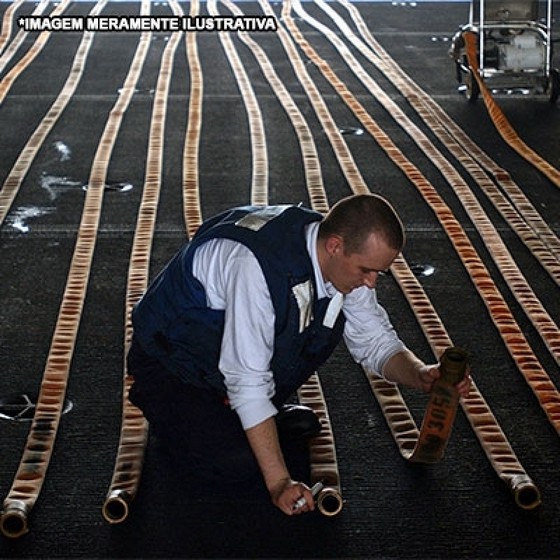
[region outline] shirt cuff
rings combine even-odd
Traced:
[[[389,383],[394,383],[387,379],[384,373],[384,369],[387,362],[395,355],[406,350],[407,348],[405,344],[399,341],[393,345],[386,350],[381,360],[379,360],[379,368],[375,371],[376,375],[383,379]]]
[[[247,430],[261,423],[271,417],[276,415],[278,411],[269,399],[253,399],[239,403],[234,402],[236,401],[230,399],[230,406],[235,410],[239,417],[244,430]]]

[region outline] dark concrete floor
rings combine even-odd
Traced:
[[[341,347],[320,372],[335,433],[344,502],[343,512],[332,520],[316,513],[298,518],[285,517],[261,494],[194,486],[194,481],[171,471],[155,448],[149,446],[140,490],[125,524],[110,527],[101,516],[101,507],[111,476],[119,433],[126,279],[137,211],[143,188],[148,135],[157,77],[169,34],[154,33],[141,77],[119,133],[110,163],[108,181],[133,185],[130,190],[105,194],[90,280],[71,368],[67,396],[73,407],[64,414],[43,490],[29,520],[30,532],[18,540],[0,539],[0,556],[26,558],[63,557],[138,558],[213,557],[560,558],[560,440],[508,353],[474,287],[431,209],[367,134],[344,137],[369,187],[393,200],[408,229],[407,261],[433,265],[434,275],[420,279],[455,342],[470,349],[474,376],[521,462],[542,493],[543,505],[532,511],[522,511],[492,469],[464,414],[460,412],[443,462],[432,466],[410,465],[401,458],[363,373]],[[108,114],[118,97],[138,41],[137,33],[96,33],[79,86],[37,154],[0,230],[0,402],[7,403],[12,395],[36,395],[45,366],[79,226],[91,166]],[[557,187],[516,154],[498,136],[481,101],[471,105],[457,90],[454,67],[447,54],[450,36],[468,19],[468,2],[358,2],[357,6],[375,37],[407,73],[502,167],[508,170],[556,234],[560,233],[560,194]],[[249,131],[244,106],[216,32],[197,35],[204,78],[204,101],[199,173],[203,216],[250,201],[251,160]],[[82,34],[53,32],[40,55],[15,82],[0,112],[0,187],[66,80]],[[358,81],[323,36],[298,20],[306,36],[382,126],[432,182],[468,232],[553,382],[560,388],[560,370],[503,281],[451,187]],[[152,257],[153,275],[185,240],[181,194],[181,160],[188,113],[189,75],[183,41],[175,54],[168,102],[161,192]],[[271,203],[308,201],[296,136],[250,53],[236,42],[262,111],[269,150]],[[524,140],[557,168],[560,164],[560,108],[542,96],[500,95],[497,100]],[[330,204],[351,193],[323,132],[275,34],[255,34],[312,128],[319,153]],[[476,193],[551,317],[560,317],[559,287],[552,282],[480,192]],[[379,296],[404,340],[425,360],[432,360],[430,348],[395,280],[387,276],[379,286]],[[30,425],[0,418],[0,494],[8,495]],[[306,65],[340,128],[360,124],[311,64]],[[138,14],[141,3],[108,2],[103,14]],[[398,93],[366,62],[365,67],[408,114],[413,113]],[[407,401],[419,421],[426,397],[405,390]],[[3,72],[4,77],[33,43],[37,34],[29,34]],[[72,2],[65,13],[84,16],[94,4]],[[154,14],[170,15],[170,7],[164,2],[151,4]],[[257,3],[238,3],[246,13],[259,13]],[[303,6],[318,18],[328,21],[311,1]],[[36,5],[26,1],[15,14],[28,15]],[[0,2],[1,15],[11,3]]]

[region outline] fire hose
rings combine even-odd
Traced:
[[[493,98],[482,78],[480,74],[477,58],[477,42],[476,35],[472,32],[468,31],[463,33],[463,38],[465,42],[466,54],[472,75],[478,84],[490,116],[502,138],[520,155],[545,175],[556,187],[560,187],[560,171],[554,167],[523,142],[517,134]]]
[[[28,517],[39,496],[51,457],[62,412],[72,357],[88,282],[102,204],[106,173],[114,141],[125,111],[131,99],[141,68],[135,67],[128,75],[123,94],[119,99],[104,131],[104,141],[100,143],[92,168],[78,237],[42,382],[35,413],[24,451],[10,491],[4,502],[4,508],[0,522],[0,529],[4,535],[16,539],[28,531]],[[61,113],[77,85],[93,38],[93,33],[89,32],[84,35],[74,62],[75,71],[71,75],[61,94],[35,133],[41,142],[56,119]],[[28,168],[39,146],[29,141],[24,160]],[[13,172],[14,184],[21,183],[26,171],[18,167],[17,162]],[[91,13],[96,14],[103,9],[105,2],[99,2]]]
[[[155,227],[156,211],[161,185],[161,175],[167,101],[174,56],[181,34],[174,34],[165,49],[155,94],[146,166],[146,177],[131,254],[125,306],[125,341],[124,354],[127,354],[132,334],[131,316],[132,308],[147,289],[152,240]],[[115,524],[120,523],[128,517],[130,503],[134,500],[139,486],[148,436],[148,424],[141,411],[128,400],[128,393],[133,382],[124,367],[123,384],[122,417],[119,444],[115,461],[113,476],[102,509],[103,516],[108,523]],[[176,15],[183,14],[176,0],[173,0],[169,3]]]

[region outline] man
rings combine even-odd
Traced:
[[[403,225],[388,201],[377,195],[356,195],[339,201],[324,219],[322,215],[297,206],[246,207],[231,210],[205,222],[193,238],[160,273],[133,311],[134,336],[128,358],[129,372],[136,380],[130,391],[130,400],[142,409],[156,435],[165,441],[186,468],[213,478],[240,481],[260,473],[275,505],[288,515],[310,511],[315,507],[309,487],[291,478],[282,448],[289,444],[290,437],[316,435],[314,424],[302,409],[282,407],[290,397],[329,356],[343,336],[353,359],[390,381],[429,391],[439,375],[437,365],[425,365],[398,338],[383,308],[377,302],[375,288],[379,275],[389,268],[405,244]],[[468,391],[468,380],[457,385],[463,397]],[[306,503],[301,509],[293,506],[302,496]]]

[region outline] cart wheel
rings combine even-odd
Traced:
[[[560,93],[560,73],[558,69],[552,69],[550,74],[549,93],[549,101],[552,103],[556,103],[559,97]]]
[[[480,93],[480,89],[478,83],[471,70],[465,74],[465,80],[464,80],[466,87],[466,96],[469,101],[473,103],[478,99]]]

